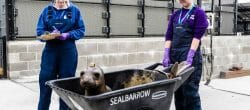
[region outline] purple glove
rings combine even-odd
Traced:
[[[169,59],[170,52],[170,48],[165,48],[164,58],[163,61],[163,65],[164,67],[168,67],[170,64],[170,57]]]
[[[70,36],[70,34],[68,33],[62,33],[60,37],[58,38],[61,40],[65,40],[69,38]]]
[[[188,66],[189,64],[191,66],[192,65],[194,56],[195,56],[196,50],[190,49],[188,54],[187,56],[187,60],[186,61]]]

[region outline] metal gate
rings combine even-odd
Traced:
[[[215,19],[217,23],[216,25],[216,29],[215,30],[218,35],[236,35],[238,27],[237,26],[238,7],[238,0],[214,0],[214,9],[216,13],[216,19]]]
[[[89,37],[133,37],[156,36],[163,36],[165,33],[168,21],[167,18],[169,13],[171,13],[171,8],[167,6],[168,2],[164,1],[140,0],[70,0],[78,6],[84,19],[86,27],[86,36]],[[22,39],[26,38],[35,38],[36,29],[36,25],[38,20],[38,17],[45,6],[49,4],[52,0],[15,0],[14,5],[15,3],[15,9],[14,13],[16,13],[15,21],[14,22],[16,25],[15,31],[17,34],[16,38]]]
[[[236,34],[237,30],[237,6],[234,6],[238,4],[234,2],[236,1],[237,2],[236,0],[230,0],[228,1],[220,0],[220,2],[219,6],[221,6],[220,11],[220,18],[221,22],[220,20],[221,25],[220,26],[220,33],[221,35],[225,34],[223,35],[232,34]]]

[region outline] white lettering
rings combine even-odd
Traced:
[[[112,106],[117,104],[124,103],[130,101],[137,100],[142,98],[149,97],[150,96],[150,92],[152,91],[148,90],[144,90],[146,91],[141,91],[133,93],[123,95],[123,96],[114,97],[110,99],[110,105]]]

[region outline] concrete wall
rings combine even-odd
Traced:
[[[123,38],[101,39],[86,39],[78,41],[77,44],[79,56],[78,70],[77,75],[80,71],[85,69],[89,63],[93,62],[101,66],[107,71],[111,71],[129,68],[140,68],[152,63],[161,61],[163,54],[163,48],[164,40],[161,36],[156,38]],[[213,51],[215,55],[214,69],[214,77],[218,76],[220,71],[224,71],[231,67],[233,64],[242,65],[247,69],[250,69],[250,36],[243,36],[239,37],[233,36],[215,36],[214,39],[214,47],[215,47]],[[18,78],[28,76],[38,75],[40,67],[40,62],[42,49],[44,44],[37,41],[12,41],[8,43],[9,47],[9,74],[11,78]],[[209,38],[205,37],[202,42],[203,46],[208,54],[209,52]],[[204,75],[206,74],[204,71]]]
[[[216,36],[213,41],[214,47],[213,52],[215,56],[214,57],[214,77],[217,77],[221,71],[229,71],[227,70],[233,66],[233,65],[242,66],[245,68],[243,69],[250,69],[250,36]],[[203,45],[206,49],[208,53],[208,49],[209,43],[210,43],[208,38],[204,39],[203,40]]]
[[[78,71],[84,70],[88,64],[93,62],[103,67],[105,71],[118,70],[126,68],[136,68],[152,62],[158,62],[161,60],[163,52],[162,53],[163,48],[162,47],[164,43],[163,38],[116,38],[112,39],[89,39],[81,40],[77,42],[78,52],[79,56]],[[42,51],[44,44],[37,41],[10,41],[8,45],[9,45],[9,74],[11,78],[17,78],[25,76],[37,75],[39,73],[41,56]]]

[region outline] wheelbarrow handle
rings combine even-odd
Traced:
[[[153,64],[143,69],[150,70],[154,70],[158,67],[164,65],[161,63],[157,63]]]
[[[173,65],[169,65],[171,66],[165,68],[160,71],[162,71],[166,73],[169,73],[170,72]]]
[[[155,63],[143,69],[150,70],[155,70],[157,67],[162,66],[164,65],[161,63]],[[166,67],[164,67],[161,71],[166,73],[170,72],[171,69],[173,65],[172,63],[170,66]]]

